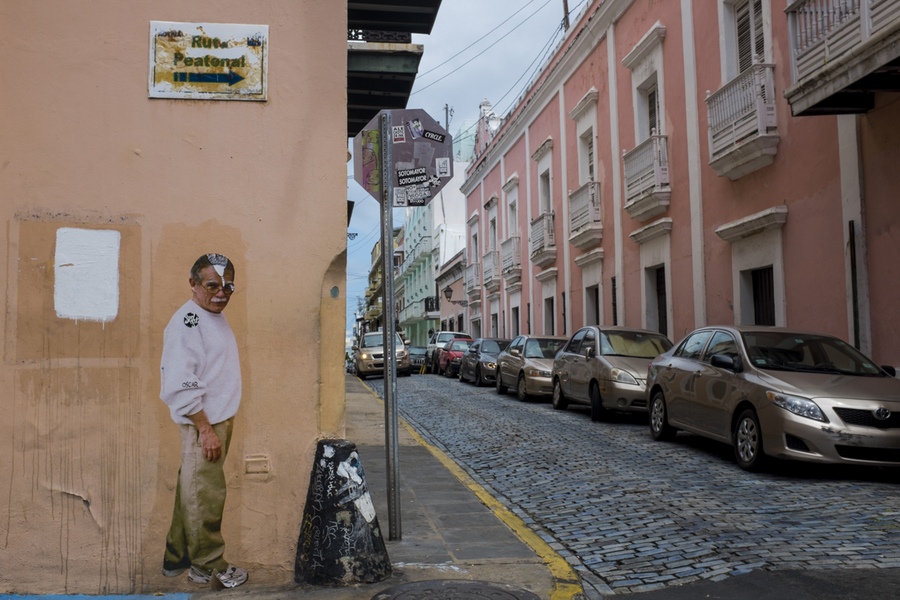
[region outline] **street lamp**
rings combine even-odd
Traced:
[[[448,285],[443,291],[444,294],[447,301],[455,305],[458,305],[464,307],[468,307],[468,302],[464,300],[462,301],[452,301],[451,299],[453,292],[452,288]]]

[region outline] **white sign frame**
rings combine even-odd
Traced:
[[[268,25],[172,22],[166,21],[150,21],[148,96],[152,98],[214,100],[267,101],[269,38]]]

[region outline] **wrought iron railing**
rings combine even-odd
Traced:
[[[348,29],[348,41],[360,41],[378,43],[396,43],[407,44],[411,43],[411,33],[405,32],[383,31],[352,29]]]

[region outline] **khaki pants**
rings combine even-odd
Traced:
[[[182,464],[179,472],[172,523],[167,536],[163,569],[172,571],[193,566],[205,573],[225,570],[228,564],[224,557],[224,541],[220,531],[226,496],[226,483],[223,467],[230,443],[234,418],[212,425],[222,444],[222,456],[215,463],[207,461],[203,456],[197,428],[192,425],[180,425],[180,434],[182,449]]]

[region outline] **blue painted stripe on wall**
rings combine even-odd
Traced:
[[[181,594],[141,595],[0,595],[0,600],[71,600],[75,599],[94,600],[182,600],[189,600],[192,594],[179,593]]]

